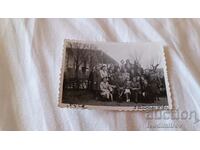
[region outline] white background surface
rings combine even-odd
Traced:
[[[174,107],[180,111],[195,111],[198,119],[200,116],[200,91],[200,81],[199,77],[200,73],[199,65],[200,51],[200,19],[0,19],[0,82],[0,129],[3,130],[200,130],[200,122],[195,124],[193,118],[188,118],[184,120],[174,120],[170,119],[154,120],[150,122],[157,123],[177,123],[181,124],[181,129],[169,128],[160,128],[152,129],[146,128],[148,121],[145,117],[145,112],[117,112],[98,110],[86,110],[62,109],[57,107],[57,102],[61,58],[61,54],[63,46],[63,40],[67,38],[71,39],[97,41],[128,42],[161,42],[169,47],[167,58],[169,77],[174,103]]]

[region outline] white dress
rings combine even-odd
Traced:
[[[101,82],[100,85],[101,95],[104,96],[110,94],[110,86],[108,82],[104,83],[106,82]]]
[[[102,78],[106,77],[107,79],[108,75],[107,71],[101,70],[100,71],[101,78]]]

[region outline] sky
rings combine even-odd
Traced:
[[[123,58],[124,60],[129,59],[133,63],[134,58],[136,57],[140,58],[140,62],[142,66],[142,67],[147,68],[153,61],[154,59],[154,64],[159,63],[160,63],[159,68],[163,67],[164,62],[163,52],[163,48],[161,44],[155,43],[97,43],[98,49],[102,50],[107,54],[120,63],[120,62]]]

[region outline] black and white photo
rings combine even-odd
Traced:
[[[171,97],[167,74],[166,60],[164,53],[164,49],[162,45],[158,43],[119,43],[97,42],[92,42],[74,41],[66,40],[64,45],[63,58],[63,63],[61,77],[60,98],[59,103],[61,107],[72,107],[95,108],[100,108],[114,110],[124,110],[151,109],[160,109],[171,108]]]

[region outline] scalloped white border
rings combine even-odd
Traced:
[[[74,42],[91,43],[87,41],[75,40],[69,39],[65,39],[64,42],[62,54],[62,63],[60,71],[59,78],[60,78],[59,87],[58,106],[61,108],[71,108],[90,109],[101,109],[105,110],[122,111],[140,111],[159,110],[170,110],[173,108],[172,103],[172,99],[171,90],[168,77],[168,70],[166,61],[166,57],[165,52],[167,49],[167,48],[163,46],[162,51],[164,60],[164,72],[165,82],[167,90],[167,92],[168,106],[101,106],[78,104],[72,104],[62,103],[63,82],[64,77],[65,59],[66,51],[66,47],[68,42]],[[124,41],[123,43],[125,43]],[[148,43],[150,43],[149,41]]]

